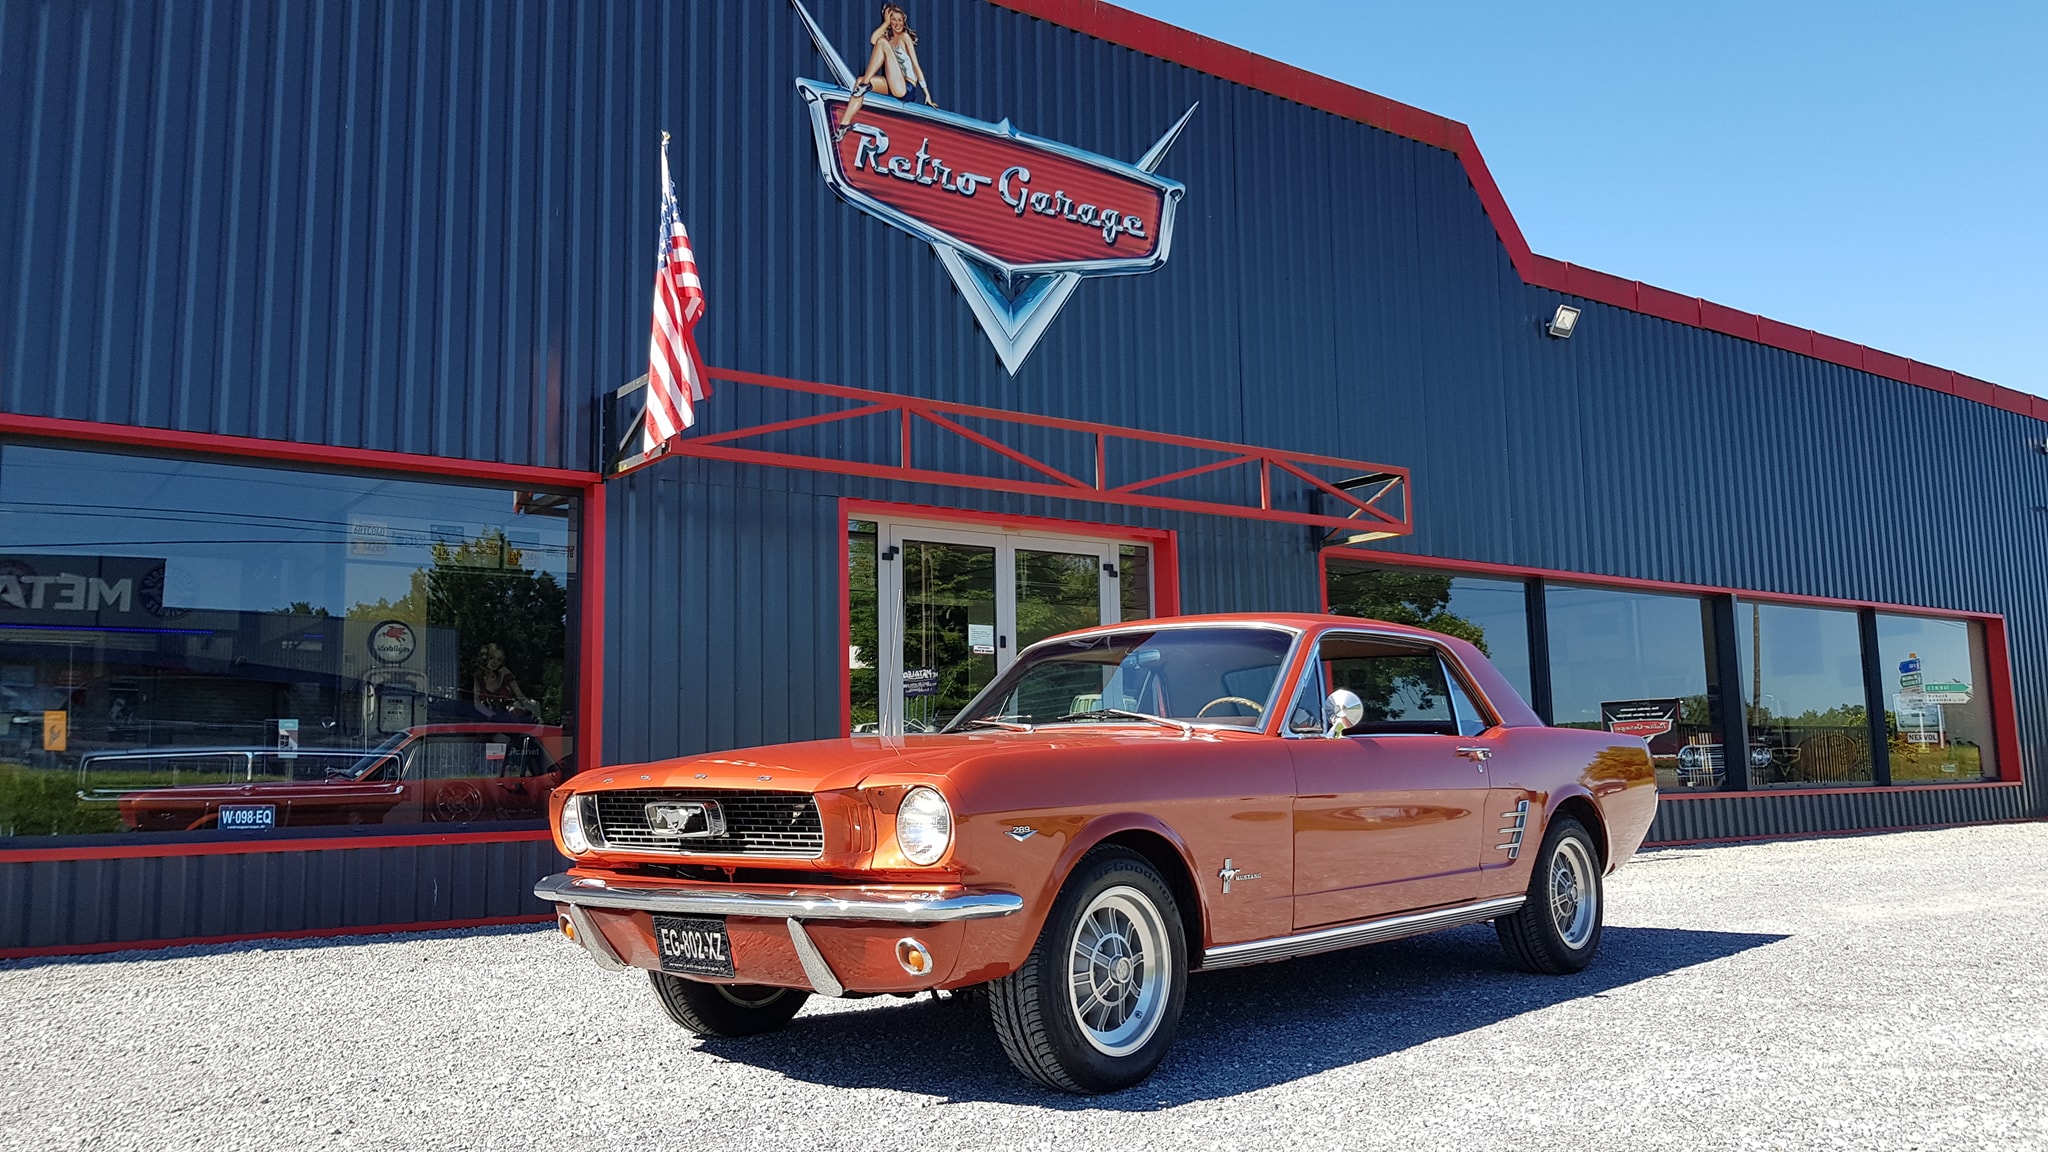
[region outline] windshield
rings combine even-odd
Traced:
[[[1126,631],[1055,642],[1031,650],[947,726],[950,732],[982,721],[1037,725],[1050,723],[1129,722],[1128,712],[1191,722],[1251,727],[1261,725],[1295,635],[1278,629],[1221,626]]]

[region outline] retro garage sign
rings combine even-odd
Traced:
[[[1019,132],[1007,119],[991,123],[948,112],[931,105],[913,38],[900,18],[877,28],[868,71],[857,75],[843,62],[799,0],[791,0],[835,80],[799,79],[796,83],[811,120],[820,170],[829,188],[853,205],[933,245],[1007,369],[1013,375],[1083,277],[1148,273],[1164,263],[1170,252],[1175,211],[1185,187],[1154,172],[1194,111],[1192,107],[1134,164]]]

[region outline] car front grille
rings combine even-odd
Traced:
[[[823,854],[824,842],[822,824],[815,798],[807,793],[748,790],[638,789],[587,793],[595,803],[597,831],[602,843],[612,848],[686,855],[734,855],[811,859]],[[721,808],[726,826],[724,836],[686,839],[654,834],[645,811],[647,804],[660,801],[715,801]]]

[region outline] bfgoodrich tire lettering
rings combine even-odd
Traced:
[[[1590,833],[1577,819],[1562,815],[1552,820],[1538,852],[1525,903],[1514,913],[1494,920],[1498,938],[1512,962],[1525,970],[1543,974],[1569,974],[1585,969],[1597,951],[1602,930],[1604,901],[1599,853]]]
[[[667,1015],[679,1025],[702,1037],[744,1037],[779,1030],[794,1016],[808,998],[809,992],[774,987],[736,984],[718,984],[694,981],[655,971],[648,972],[657,997]]]
[[[1027,1076],[1049,1088],[1074,1093],[1104,1093],[1132,1086],[1149,1076],[1170,1048],[1184,999],[1188,963],[1181,914],[1166,883],[1148,861],[1125,849],[1107,848],[1088,853],[1060,893],[1029,956],[1019,969],[987,986],[994,1029],[1012,1063]]]

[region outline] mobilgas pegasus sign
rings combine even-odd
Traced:
[[[1195,110],[1192,106],[1134,165],[1019,132],[1007,119],[991,123],[940,110],[932,100],[907,17],[899,4],[884,4],[865,71],[856,75],[842,60],[799,0],[791,0],[835,81],[800,79],[795,83],[809,113],[821,172],[830,189],[861,210],[930,243],[966,299],[1009,373],[1014,375],[1082,278],[1152,272],[1167,260],[1182,184],[1156,175],[1156,168]]]

